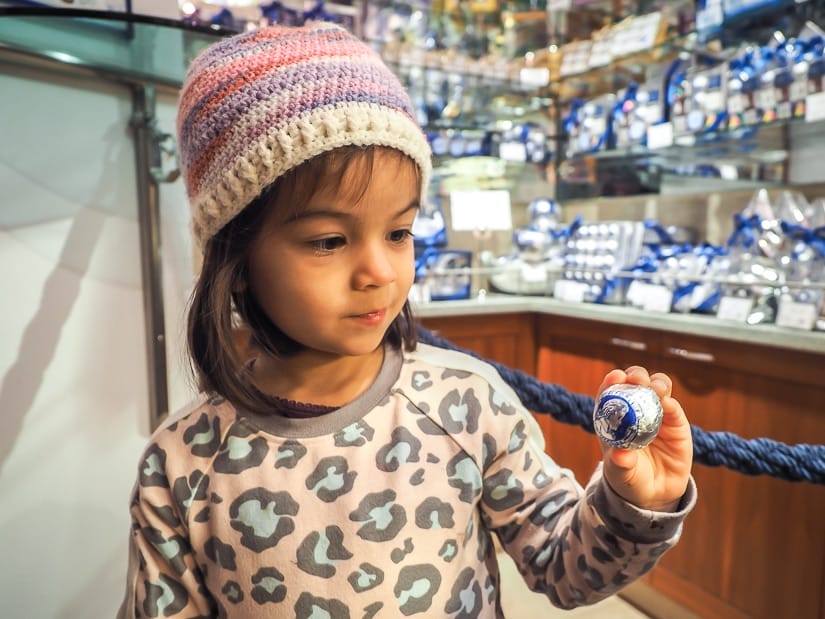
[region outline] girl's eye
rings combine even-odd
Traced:
[[[343,246],[345,242],[344,238],[336,236],[337,237],[329,237],[315,240],[311,242],[311,245],[317,253],[329,253]]]
[[[402,243],[409,238],[411,238],[414,236],[411,230],[407,229],[401,229],[393,231],[389,234],[389,240],[394,243]]]

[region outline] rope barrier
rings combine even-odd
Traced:
[[[793,482],[802,481],[825,485],[825,445],[800,444],[790,445],[767,438],[745,439],[733,433],[704,431],[700,426],[691,425],[694,448],[694,462],[708,466],[721,466],[748,476],[766,475]],[[439,347],[460,351],[491,364],[514,390],[526,408],[537,413],[549,414],[559,422],[578,426],[593,434],[592,413],[595,403],[592,397],[570,392],[560,385],[542,382],[526,373],[485,358],[472,351],[460,348],[419,325],[418,330],[419,341]]]

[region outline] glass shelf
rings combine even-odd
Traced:
[[[568,101],[574,99],[589,99],[608,93],[614,93],[626,87],[631,82],[644,83],[651,69],[674,61],[682,54],[694,52],[702,55],[703,51],[697,47],[697,38],[695,32],[683,35],[674,35],[656,44],[649,49],[625,55],[612,57],[607,65],[589,68],[567,74],[553,74],[553,85],[548,88],[552,96],[562,101]]]
[[[199,51],[218,39],[233,33],[223,28],[191,25],[184,22],[127,13],[88,10],[9,6],[0,6],[0,49],[116,76],[128,81],[148,82],[176,88],[180,86],[190,61]]]
[[[788,156],[788,144],[787,129],[791,124],[798,125],[806,124],[800,118],[766,124],[739,128],[735,130],[712,132],[701,134],[690,134],[675,138],[671,146],[659,148],[648,148],[643,145],[634,145],[623,148],[608,149],[590,153],[577,153],[568,155],[567,160],[584,159],[623,159],[661,163],[669,162],[690,164],[707,161],[726,162],[733,164],[747,164],[754,163],[773,164],[783,162]],[[819,129],[822,121],[807,123],[810,127]]]

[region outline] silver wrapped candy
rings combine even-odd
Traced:
[[[619,384],[607,388],[599,395],[593,414],[594,429],[599,439],[612,446],[627,449],[639,449],[648,445],[657,435],[663,419],[663,411],[660,399],[652,388],[637,385]]]

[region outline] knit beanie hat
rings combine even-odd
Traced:
[[[420,169],[423,193],[431,172],[431,150],[418,124],[408,94],[397,78],[370,47],[338,25],[320,22],[298,27],[273,26],[229,37],[207,48],[195,58],[188,69],[180,95],[177,124],[181,170],[191,205],[193,232],[200,247],[276,179],[315,156],[345,145],[380,145],[394,148],[410,156]]]

